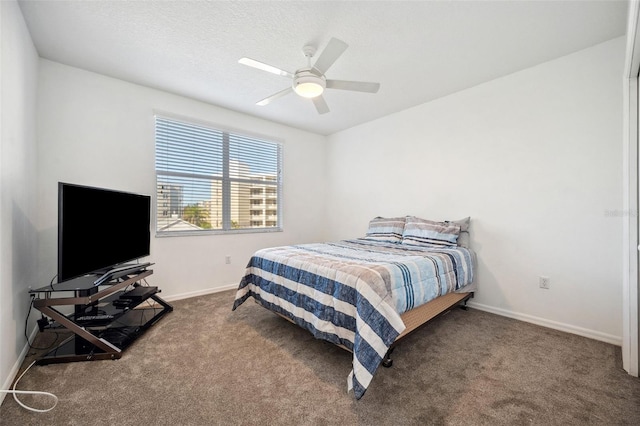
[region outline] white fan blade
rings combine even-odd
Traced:
[[[317,70],[322,74],[325,74],[326,72],[338,58],[347,49],[348,45],[344,42],[340,40],[332,37],[328,44],[324,50],[318,58],[313,67]]]
[[[324,98],[323,99],[322,95],[312,98],[312,100],[319,114],[324,114],[329,112],[329,108]]]
[[[289,87],[268,97],[256,103],[256,105],[260,106],[264,106],[281,97],[284,96],[293,91],[292,87]]]
[[[293,78],[293,74],[287,71],[285,71],[267,64],[248,58],[244,57],[237,61],[241,64],[249,66],[254,68],[272,73],[278,75],[286,77]]]
[[[339,80],[326,80],[326,88],[355,91],[365,92],[372,93],[377,93],[380,87],[380,83],[364,82],[351,81]]]

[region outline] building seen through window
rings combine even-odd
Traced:
[[[158,235],[195,232],[273,229],[280,229],[281,177],[281,144],[161,117],[156,117],[156,180],[157,188],[156,231]]]

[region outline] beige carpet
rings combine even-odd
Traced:
[[[249,301],[232,313],[233,291],[173,302],[175,309],[135,342],[119,360],[82,362],[33,367],[21,381],[18,388],[53,392],[61,401],[51,413],[33,413],[21,409],[9,394],[0,408],[0,425],[241,425],[565,425],[640,425],[640,380],[622,371],[620,348],[611,345],[471,309],[452,311],[406,338],[393,354],[393,368],[379,368],[365,396],[359,402],[346,392],[351,354],[323,341],[315,340],[310,334]],[[24,401],[43,408],[47,402],[24,396]],[[52,336],[46,332],[39,336],[36,343],[42,345]]]

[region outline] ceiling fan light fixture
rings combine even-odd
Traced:
[[[296,73],[293,83],[293,90],[300,96],[306,98],[314,98],[321,95],[326,87],[326,80],[321,76],[316,75],[310,71],[304,71],[304,70]]]
[[[324,90],[322,86],[314,82],[309,82],[305,83],[299,83],[295,88],[296,93],[301,96],[307,98],[313,98],[318,96],[322,94]]]

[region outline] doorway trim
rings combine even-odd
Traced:
[[[638,281],[638,258],[640,248],[638,234],[638,166],[639,162],[638,153],[639,98],[638,93],[638,75],[640,71],[640,37],[639,18],[640,4],[637,0],[629,2],[625,64],[623,79],[623,224],[623,290],[622,294],[623,312],[623,326],[622,353],[623,367],[629,374],[637,377],[639,372],[639,323],[638,308],[639,302]]]

